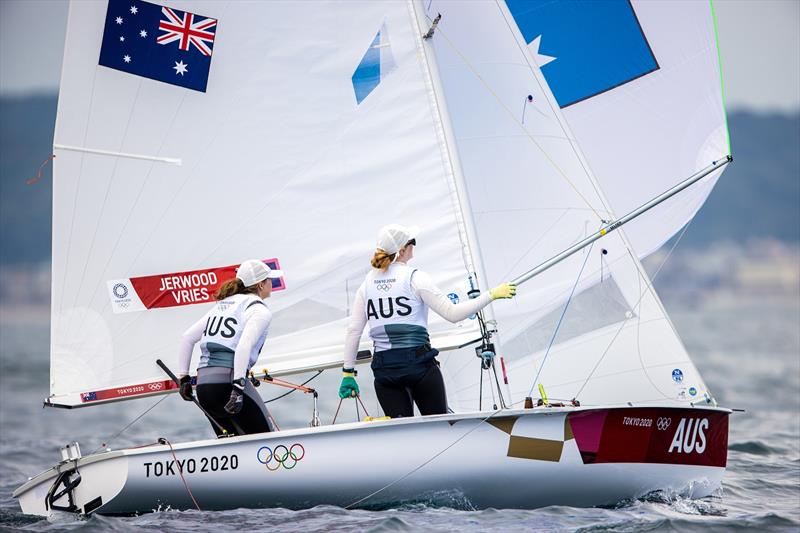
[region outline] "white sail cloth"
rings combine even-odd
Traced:
[[[71,3],[54,144],[78,150],[57,149],[54,183],[51,401],[79,406],[106,398],[98,390],[126,391],[167,378],[154,362],[158,357],[173,368],[180,334],[211,304],[177,305],[179,299],[206,296],[198,287],[176,289],[172,274],[226,267],[253,257],[277,259],[287,289],[273,292],[268,304],[276,316],[258,368],[281,373],[340,364],[349,302],[368,269],[377,229],[389,222],[420,225],[418,259],[445,290],[465,284],[468,267],[451,173],[431,103],[431,90],[421,63],[420,36],[407,2],[170,2],[171,8],[218,19],[206,93],[97,65],[108,7],[102,2]],[[430,330],[437,344],[446,345],[476,337],[474,321],[455,326],[432,319]],[[148,308],[135,281],[146,276],[160,300]],[[120,32],[135,15],[123,12]],[[180,166],[163,162],[163,158],[180,160]],[[144,160],[113,154],[137,154]],[[161,390],[157,382],[146,392]]]
[[[650,41],[661,68],[574,103],[564,111],[537,62],[545,62],[525,40],[523,11],[565,5],[567,10],[594,8],[598,2],[498,2],[432,2],[426,16],[443,15],[432,44],[457,147],[486,279],[514,278],[593,233],[609,221],[653,197],[726,155],[725,128],[709,5],[699,3],[666,4],[633,3],[634,13],[649,12],[641,21],[641,31]],[[657,402],[691,402],[705,398],[706,387],[673,328],[638,259],[659,246],[690,219],[714,183],[716,175],[690,194],[681,196],[639,225],[635,247],[622,231],[615,232],[526,283],[511,305],[492,305],[500,327],[499,353],[506,358],[513,402],[530,394],[536,382],[544,384],[551,396],[591,403]],[[477,364],[451,355],[446,366],[461,407],[477,407]],[[684,16],[693,24],[673,27],[673,35],[665,35],[651,9],[671,10],[667,25]],[[689,107],[674,101],[648,115],[643,108],[657,105],[669,91],[693,103]],[[709,27],[697,33],[694,13],[703,14],[697,24]],[[691,78],[693,71],[708,69],[700,79]],[[564,302],[574,296],[563,317]],[[596,33],[607,28],[598,21]],[[547,42],[544,35],[533,47]],[[607,115],[598,121],[599,108]]]
[[[345,326],[355,291],[367,271],[376,229],[390,222],[422,226],[414,265],[432,273],[440,287],[463,299],[469,272],[477,270],[482,287],[515,277],[599,229],[602,224],[726,154],[724,120],[709,7],[701,3],[619,3],[642,53],[653,57],[658,69],[645,64],[638,75],[570,102],[546,68],[568,58],[542,59],[551,32],[535,36],[517,2],[203,2],[191,0],[170,2],[171,9],[217,20],[207,84],[195,90],[97,64],[112,32],[125,32],[136,13],[111,13],[131,6],[112,0],[109,4],[76,2],[71,5],[55,139],[57,153],[54,190],[51,402],[74,406],[158,392],[168,385],[155,359],[174,367],[180,333],[207,309],[211,288],[245,258],[268,258],[287,274],[268,303],[276,316],[257,369],[282,374],[340,365]],[[507,357],[514,402],[528,394],[536,377],[556,398],[577,396],[585,403],[697,401],[706,391],[637,259],[659,245],[690,219],[713,184],[714,178],[649,218],[633,243],[618,231],[522,286],[518,299],[493,306],[500,329],[500,353]],[[474,408],[478,384],[476,364],[463,351],[446,356],[454,404]],[[476,337],[476,320],[452,326],[433,316],[429,328],[436,347],[456,346]],[[432,39],[421,39],[437,11],[444,16]],[[561,3],[531,1],[523,9],[548,9]],[[616,3],[578,2],[578,10]],[[173,67],[176,77],[187,67],[182,60]]]

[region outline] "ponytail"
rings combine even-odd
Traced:
[[[396,254],[389,254],[382,250],[383,249],[377,248],[371,260],[371,266],[382,271],[386,271],[393,261],[394,261]]]
[[[222,300],[236,294],[257,293],[257,284],[250,287],[244,287],[243,282],[238,278],[232,278],[222,284],[213,296],[217,300]]]

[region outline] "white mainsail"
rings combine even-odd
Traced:
[[[668,6],[652,2],[618,3],[625,10],[649,13],[635,29],[651,43],[661,68],[579,101],[563,112],[539,64],[551,61],[534,52],[544,37],[529,47],[518,23],[525,22],[519,11],[563,8],[566,26],[570,10],[606,8],[610,3],[594,2],[470,2],[432,2],[427,12],[428,19],[442,13],[436,37],[431,40],[453,128],[484,268],[489,281],[514,277],[597,231],[608,222],[727,155],[725,121],[709,6],[699,2]],[[707,389],[669,320],[638,258],[652,251],[689,221],[718,177],[718,171],[692,192],[667,202],[658,215],[631,226],[645,226],[645,235],[635,247],[623,231],[615,232],[526,283],[512,304],[492,306],[500,327],[500,352],[507,362],[513,402],[530,395],[536,381],[545,385],[551,396],[590,404],[663,402],[690,403],[706,398]],[[476,407],[477,384],[473,361],[450,356],[447,366],[462,407]],[[670,126],[661,129],[662,111],[642,118],[642,107],[671,91],[693,101],[693,106],[669,103]],[[651,32],[651,25],[673,22],[677,16],[707,23],[708,29],[698,35],[694,25],[674,27],[667,41],[660,25]],[[633,152],[637,165],[609,168],[596,162],[597,152],[604,153],[609,166]],[[595,20],[594,34],[583,35],[585,46],[609,27]],[[666,164],[656,159],[655,144],[669,147]],[[589,117],[599,106],[607,113],[606,122],[593,122]],[[672,10],[669,20],[661,21],[652,11]],[[711,109],[699,115],[695,108],[698,101]],[[697,79],[692,74],[705,65],[709,71]],[[676,161],[671,160],[674,146],[680,148]],[[630,92],[638,95],[633,105],[628,103]],[[626,129],[618,146],[618,129]],[[573,296],[562,318],[564,303]]]
[[[107,8],[106,2],[71,3],[55,140],[56,154],[53,212],[53,262],[51,402],[76,406],[159,391],[171,386],[155,363],[157,357],[174,367],[180,334],[207,309],[209,288],[207,281],[233,275],[231,267],[248,258],[275,259],[286,274],[284,291],[276,291],[270,300],[275,326],[257,368],[276,374],[341,364],[343,335],[350,302],[367,269],[378,227],[394,221],[423,226],[418,259],[447,290],[465,287],[471,261],[446,153],[434,114],[419,51],[421,41],[408,2],[171,2],[169,7],[218,20],[206,92],[195,91],[98,65]],[[460,344],[477,336],[474,320],[455,325],[433,320],[430,328],[436,345]],[[129,39],[140,38],[128,5],[112,0],[108,6],[122,22],[110,29]]]

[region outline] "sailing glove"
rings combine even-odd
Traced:
[[[187,375],[180,378],[179,385],[179,393],[182,398],[186,401],[192,402],[194,399],[191,382],[191,377]]]
[[[343,369],[343,376],[339,391],[339,397],[342,399],[358,396],[360,391],[354,376],[355,376],[354,369]]]
[[[230,397],[224,408],[225,412],[234,415],[240,413],[243,406],[244,396],[245,380],[242,378],[232,381],[232,389]]]
[[[500,285],[490,290],[491,300],[502,299],[509,299],[514,297],[516,293],[517,288],[516,284],[509,282]]]

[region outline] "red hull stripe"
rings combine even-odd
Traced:
[[[725,467],[727,460],[728,413],[694,409],[638,408],[577,412],[568,414],[568,420],[584,463],[657,463]]]
[[[173,307],[205,303],[213,301],[213,294],[222,283],[236,276],[238,264],[221,267],[199,270],[139,277],[130,279],[132,285],[139,298],[147,309]],[[283,278],[272,280],[274,292],[285,289],[285,283]],[[274,258],[263,260],[272,269],[280,269],[279,260]]]

